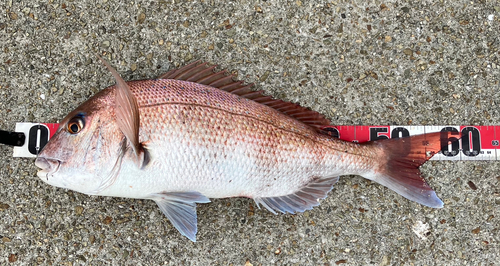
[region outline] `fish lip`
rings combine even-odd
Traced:
[[[42,170],[37,171],[37,175],[41,178],[46,178],[48,181],[48,177],[52,175],[59,170],[60,166],[62,162],[61,160],[53,158],[41,157],[39,155],[35,161],[35,166],[36,166]]]

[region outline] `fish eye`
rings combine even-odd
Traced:
[[[72,134],[77,134],[84,128],[85,124],[84,120],[82,115],[77,115],[70,120],[67,125],[67,131]]]

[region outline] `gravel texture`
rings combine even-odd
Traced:
[[[55,122],[97,91],[114,83],[112,77],[96,59],[95,52],[104,55],[126,80],[153,78],[170,69],[198,59],[215,63],[238,74],[238,78],[256,83],[256,88],[276,97],[297,102],[325,114],[336,125],[398,124],[427,125],[499,125],[500,81],[500,2],[491,0],[471,1],[251,1],[174,1],[46,0],[42,1],[6,0],[0,2],[0,129],[14,130],[15,122]],[[276,215],[257,209],[251,200],[238,198],[218,200],[198,206],[199,227],[198,242],[192,243],[176,231],[152,201],[89,196],[48,186],[37,179],[33,159],[11,158],[12,148],[0,145],[0,265],[364,265],[500,265],[500,164],[496,162],[428,162],[422,169],[432,186],[445,203],[444,209],[431,209],[409,201],[381,186],[358,177],[344,176],[320,207],[299,215]]]

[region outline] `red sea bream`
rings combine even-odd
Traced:
[[[409,199],[431,207],[442,207],[442,202],[421,176],[418,167],[440,150],[442,141],[448,141],[450,133],[434,133],[398,139],[376,141],[363,144],[344,142],[329,135],[322,129],[330,123],[322,115],[297,105],[265,96],[222,72],[214,73],[212,67],[196,62],[183,68],[170,71],[157,79],[126,82],[106,63],[118,83],[101,91],[66,116],[61,122],[58,130],[39,155],[35,163],[40,169],[38,176],[48,184],[92,195],[153,199],[179,232],[195,242],[197,229],[196,203],[208,203],[210,198],[248,197],[272,212],[293,213],[309,210],[325,197],[341,175],[360,175],[383,185]]]

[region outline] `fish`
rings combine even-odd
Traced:
[[[130,81],[126,82],[109,63],[101,59],[117,83],[100,91],[69,113],[60,123],[57,131],[36,158],[35,165],[40,169],[36,175],[44,182],[53,186],[92,195],[153,200],[176,229],[190,240],[195,242],[198,229],[196,207],[198,203],[209,203],[211,198],[246,197],[273,213],[300,213],[319,205],[342,175],[358,175],[387,187],[406,198],[432,208],[442,208],[443,203],[422,176],[419,167],[451,142],[459,138],[458,133],[440,132],[393,139],[378,140],[361,144],[339,140],[328,133],[330,121],[317,112],[293,103],[267,96],[261,91],[254,91],[251,84],[239,81],[225,71],[215,71],[217,66],[198,61],[168,72],[155,79]]]

